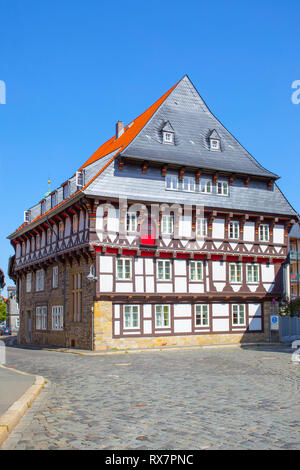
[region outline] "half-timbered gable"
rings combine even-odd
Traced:
[[[287,235],[298,216],[276,184],[278,176],[258,163],[213,115],[189,79],[185,77],[141,115],[126,126],[118,120],[115,135],[98,149],[77,171],[56,190],[46,194],[40,202],[25,212],[25,222],[10,238],[15,248],[15,257],[12,271],[19,287],[22,341],[56,345],[98,349],[211,343],[267,340],[269,314],[283,294],[283,263],[287,256]],[[35,288],[26,291],[27,279]]]

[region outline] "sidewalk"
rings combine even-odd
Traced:
[[[23,395],[27,390],[35,381],[35,376],[31,375],[25,375],[17,373],[12,370],[0,367],[0,415],[7,411],[9,407]]]
[[[24,415],[44,386],[45,380],[43,377],[31,375],[17,370],[0,365],[0,447]]]

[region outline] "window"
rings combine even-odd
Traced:
[[[46,207],[46,202],[45,200],[41,202],[41,215],[42,215],[44,214],[46,210],[45,211]]]
[[[67,184],[63,185],[63,199],[65,199],[69,198],[70,194],[69,183],[65,183]]]
[[[82,306],[82,273],[76,273],[72,275],[72,284],[73,288],[72,292],[73,302],[73,316],[74,322],[80,322],[81,320]]]
[[[183,191],[194,192],[195,190],[195,179],[191,177],[184,177],[182,181],[182,189]]]
[[[241,304],[235,304],[237,305],[232,305],[232,324],[235,326],[245,326],[246,322],[245,311],[245,305]]]
[[[28,211],[24,211],[24,222],[29,223],[31,222],[31,212],[29,209]]]
[[[165,189],[170,190],[178,190],[178,177],[174,175],[167,175],[165,178]]]
[[[163,141],[164,143],[173,144],[174,138],[172,137],[174,137],[172,132],[163,132]]]
[[[124,319],[123,317],[124,325],[124,329],[137,329],[140,327],[139,310],[139,306],[135,305],[127,305],[125,306],[124,307]]]
[[[36,249],[39,250],[40,248],[40,237],[39,233],[36,237]]]
[[[63,306],[53,306],[52,309],[52,330],[63,330]]]
[[[170,327],[170,306],[168,305],[156,305],[155,308],[155,327],[158,328],[166,328]]]
[[[220,148],[220,141],[216,139],[210,139],[210,146],[211,150],[219,150]]]
[[[41,269],[36,271],[36,291],[43,291],[44,289],[45,274],[43,269]]]
[[[207,193],[212,193],[212,182],[210,181],[208,181],[202,184],[202,192]]]
[[[258,283],[259,281],[259,268],[258,264],[248,264],[247,267],[247,282],[250,283]]]
[[[217,188],[217,194],[220,195],[228,195],[228,183],[226,182],[218,182],[217,185],[216,190]]]
[[[32,286],[32,273],[30,272],[31,273],[27,273],[26,278],[26,292],[31,292]]]
[[[136,232],[137,230],[137,214],[133,212],[129,212],[127,213],[127,217],[126,224],[127,232]]]
[[[54,208],[56,206],[57,202],[57,196],[56,192],[55,192],[51,194],[51,208]]]
[[[76,214],[73,215],[72,223],[72,227],[73,233],[77,233],[78,231],[78,215]]]
[[[121,258],[117,259],[117,279],[120,280],[124,280],[131,279],[132,275],[131,270],[131,259],[128,259]]]
[[[259,241],[263,241],[265,242],[269,241],[269,225],[265,224],[261,224],[259,227]]]
[[[160,280],[166,281],[171,280],[171,262],[168,260],[158,260],[157,263],[157,279]]]
[[[241,264],[239,263],[233,263],[235,264],[230,264],[229,267],[230,283],[241,283],[242,281],[242,273]]]
[[[36,310],[36,330],[46,330],[47,328],[47,307],[45,306],[41,307],[37,307]]]
[[[231,221],[229,224],[229,238],[232,239],[239,239],[239,222],[235,221]]]
[[[79,187],[83,187],[84,185],[84,170],[81,170],[76,172],[76,186]]]
[[[204,326],[209,326],[209,306],[205,304],[197,304],[199,305],[195,305],[195,326],[203,327]]]
[[[57,288],[58,286],[58,280],[59,282],[58,274],[59,276],[58,271],[58,266],[54,266],[52,272],[52,286],[53,288]]]
[[[64,235],[64,225],[63,221],[60,221],[59,224],[59,238],[60,240],[63,239]]]
[[[203,237],[207,236],[207,219],[203,218],[197,218],[196,223],[196,237]]]
[[[173,233],[174,219],[173,215],[162,215],[161,226],[161,233],[165,235],[172,235]]]
[[[51,230],[49,227],[47,230],[47,244],[50,245],[52,240],[52,237]]]
[[[203,262],[201,261],[190,261],[190,280],[193,281],[202,281],[203,279]]]

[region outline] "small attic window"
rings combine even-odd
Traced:
[[[220,141],[216,139],[210,139],[210,146],[211,150],[219,150],[220,148]]]
[[[209,139],[210,150],[214,150],[216,151],[220,150],[220,137],[217,131],[215,129],[210,132],[208,137]]]
[[[172,144],[173,142],[173,133],[169,132],[163,132],[163,139],[164,143],[168,143]]]
[[[168,121],[166,122],[165,122],[161,130],[162,130],[163,143],[170,144],[174,144],[174,130],[170,122]]]

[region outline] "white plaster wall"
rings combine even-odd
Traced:
[[[69,236],[71,232],[71,221],[69,217],[67,217],[65,223],[65,236]]]
[[[136,292],[144,292],[144,277],[142,276],[136,276],[135,279]]]
[[[179,229],[178,231],[179,237],[190,237],[191,235],[191,231],[192,223],[191,225],[192,219],[191,221],[191,216],[181,216],[179,219]]]
[[[192,293],[204,293],[204,283],[200,284],[201,283],[190,283],[189,286],[189,292]]]
[[[133,292],[133,284],[128,282],[116,283],[116,292]]]
[[[145,268],[146,274],[154,274],[154,264],[153,259],[145,259]]]
[[[109,208],[107,216],[107,230],[111,232],[118,232],[119,230],[119,209],[114,210],[113,208]]]
[[[100,256],[100,272],[112,273],[113,271],[113,257],[111,256]]]
[[[224,316],[228,316],[229,318],[229,304],[219,303],[221,304],[212,304],[212,313],[213,317]]]
[[[186,264],[187,266],[186,260],[182,259],[183,260],[174,260],[174,269],[175,275],[186,275],[187,271],[187,269]]]
[[[176,278],[175,276],[175,293],[186,293],[187,291],[187,282],[186,278],[178,277]]]
[[[213,281],[226,281],[226,263],[223,261],[212,261],[213,279]]]
[[[116,318],[120,318],[120,306],[121,305],[117,304],[115,305],[114,306],[114,317]]]
[[[157,292],[160,293],[168,293],[172,292],[173,285],[171,284],[173,283],[157,283]]]
[[[149,304],[145,304],[143,307],[143,314],[144,318],[151,318],[152,316],[152,306]]]
[[[120,321],[115,321],[114,324],[114,333],[115,335],[119,335],[120,333]]]
[[[248,312],[249,316],[260,315],[261,315],[262,311],[261,308],[261,304],[257,304],[257,303],[255,304],[249,304],[248,307]]]
[[[192,332],[192,323],[191,319],[176,319],[175,317],[174,322],[174,333]]]
[[[217,218],[213,221],[212,230],[212,238],[224,239],[224,232],[225,224],[224,219]]]
[[[178,317],[184,316],[191,317],[192,312],[192,308],[191,304],[174,304],[174,317]]]
[[[113,288],[113,276],[111,275],[101,275],[99,276],[100,286],[100,292],[112,292]]]
[[[154,277],[146,277],[146,293],[153,293],[154,291]]]
[[[274,280],[275,274],[274,265],[269,265],[261,264],[261,268],[262,282],[273,282]]]
[[[283,244],[284,242],[284,226],[282,225],[275,225],[273,231],[273,241],[274,243]]]
[[[262,328],[262,319],[260,318],[252,318],[250,319],[249,320],[249,330],[261,330]]]
[[[223,331],[229,331],[229,319],[219,319],[213,318],[213,330],[214,332]]]
[[[136,258],[134,262],[135,262],[135,273],[137,274],[141,274],[142,276],[143,272],[143,259],[141,258]]]
[[[255,239],[255,222],[246,221],[244,225],[244,235],[243,239],[246,241],[254,241]]]
[[[83,230],[84,228],[84,214],[82,210],[81,209],[79,216],[79,230]]]
[[[152,320],[144,320],[143,324],[144,330],[144,334],[152,334]]]
[[[102,205],[101,205],[97,207],[96,216],[96,231],[99,230],[103,230],[104,223],[103,216],[104,210]]]

